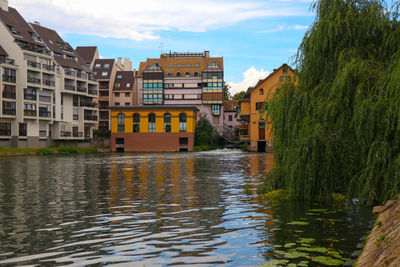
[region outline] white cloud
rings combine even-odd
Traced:
[[[165,30],[172,30],[202,32],[229,25],[252,18],[292,16],[305,14],[300,7],[291,7],[284,3],[278,5],[275,1],[241,0],[236,1],[220,0],[193,0],[189,1],[181,0],[153,0],[147,1],[135,0],[21,0],[10,0],[10,6],[17,8],[28,21],[40,21],[42,25],[55,29],[61,33],[75,33],[87,35],[96,35],[105,37],[122,38],[137,40],[149,40],[159,38],[158,31]]]
[[[295,25],[294,28],[296,30],[304,30],[308,29],[309,26],[299,25]]]
[[[280,26],[276,28],[264,30],[262,31],[258,31],[255,33],[273,33],[282,31],[287,30],[304,30],[308,29],[309,26],[297,25],[293,25],[295,26]]]
[[[267,77],[270,73],[271,72],[265,71],[263,70],[265,69],[258,70],[254,67],[253,66],[246,70],[243,74],[243,81],[239,83],[229,82],[227,83],[230,87],[230,92],[232,96],[237,93],[241,91],[247,91],[248,88],[255,85],[261,79],[263,79]]]

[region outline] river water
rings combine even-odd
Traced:
[[[85,155],[38,157],[13,157],[0,159],[0,266],[106,266],[168,266],[172,265],[203,266],[264,266],[286,265],[294,263],[304,266],[341,265],[355,249],[360,238],[367,230],[371,211],[355,206],[333,206],[326,203],[289,201],[281,203],[271,203],[260,200],[255,191],[251,194],[245,194],[244,187],[255,187],[260,180],[255,174],[268,172],[273,166],[273,157],[269,154],[244,153],[233,149],[207,152]]]

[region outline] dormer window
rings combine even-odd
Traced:
[[[110,66],[110,64],[104,64],[104,68],[109,68]]]
[[[101,64],[95,64],[95,68],[100,68],[101,66]]]
[[[120,83],[115,83],[115,87],[114,85],[115,88],[120,88],[121,83],[120,85]]]
[[[104,77],[108,75],[108,72],[102,72],[102,76]]]
[[[122,79],[122,75],[121,74],[117,75],[116,79],[117,78],[118,79]]]
[[[130,87],[131,83],[127,83],[126,86],[126,87]]]

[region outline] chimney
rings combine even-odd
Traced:
[[[130,62],[129,58],[124,58],[123,67],[124,65],[124,71],[131,71],[132,69],[132,62]]]
[[[0,9],[4,10],[4,11],[8,12],[8,0],[0,0]]]
[[[35,24],[40,26],[40,22],[38,21],[34,21],[34,25]],[[2,0],[0,0],[0,1],[1,1]]]
[[[208,51],[204,51],[205,57],[208,58],[210,57],[210,52]]]

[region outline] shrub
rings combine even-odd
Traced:
[[[69,147],[61,146],[57,148],[58,153],[61,154],[73,154],[78,152],[77,148],[73,147]]]
[[[54,152],[46,148],[42,149],[37,150],[37,155],[42,156],[49,155],[53,155],[54,153]]]

